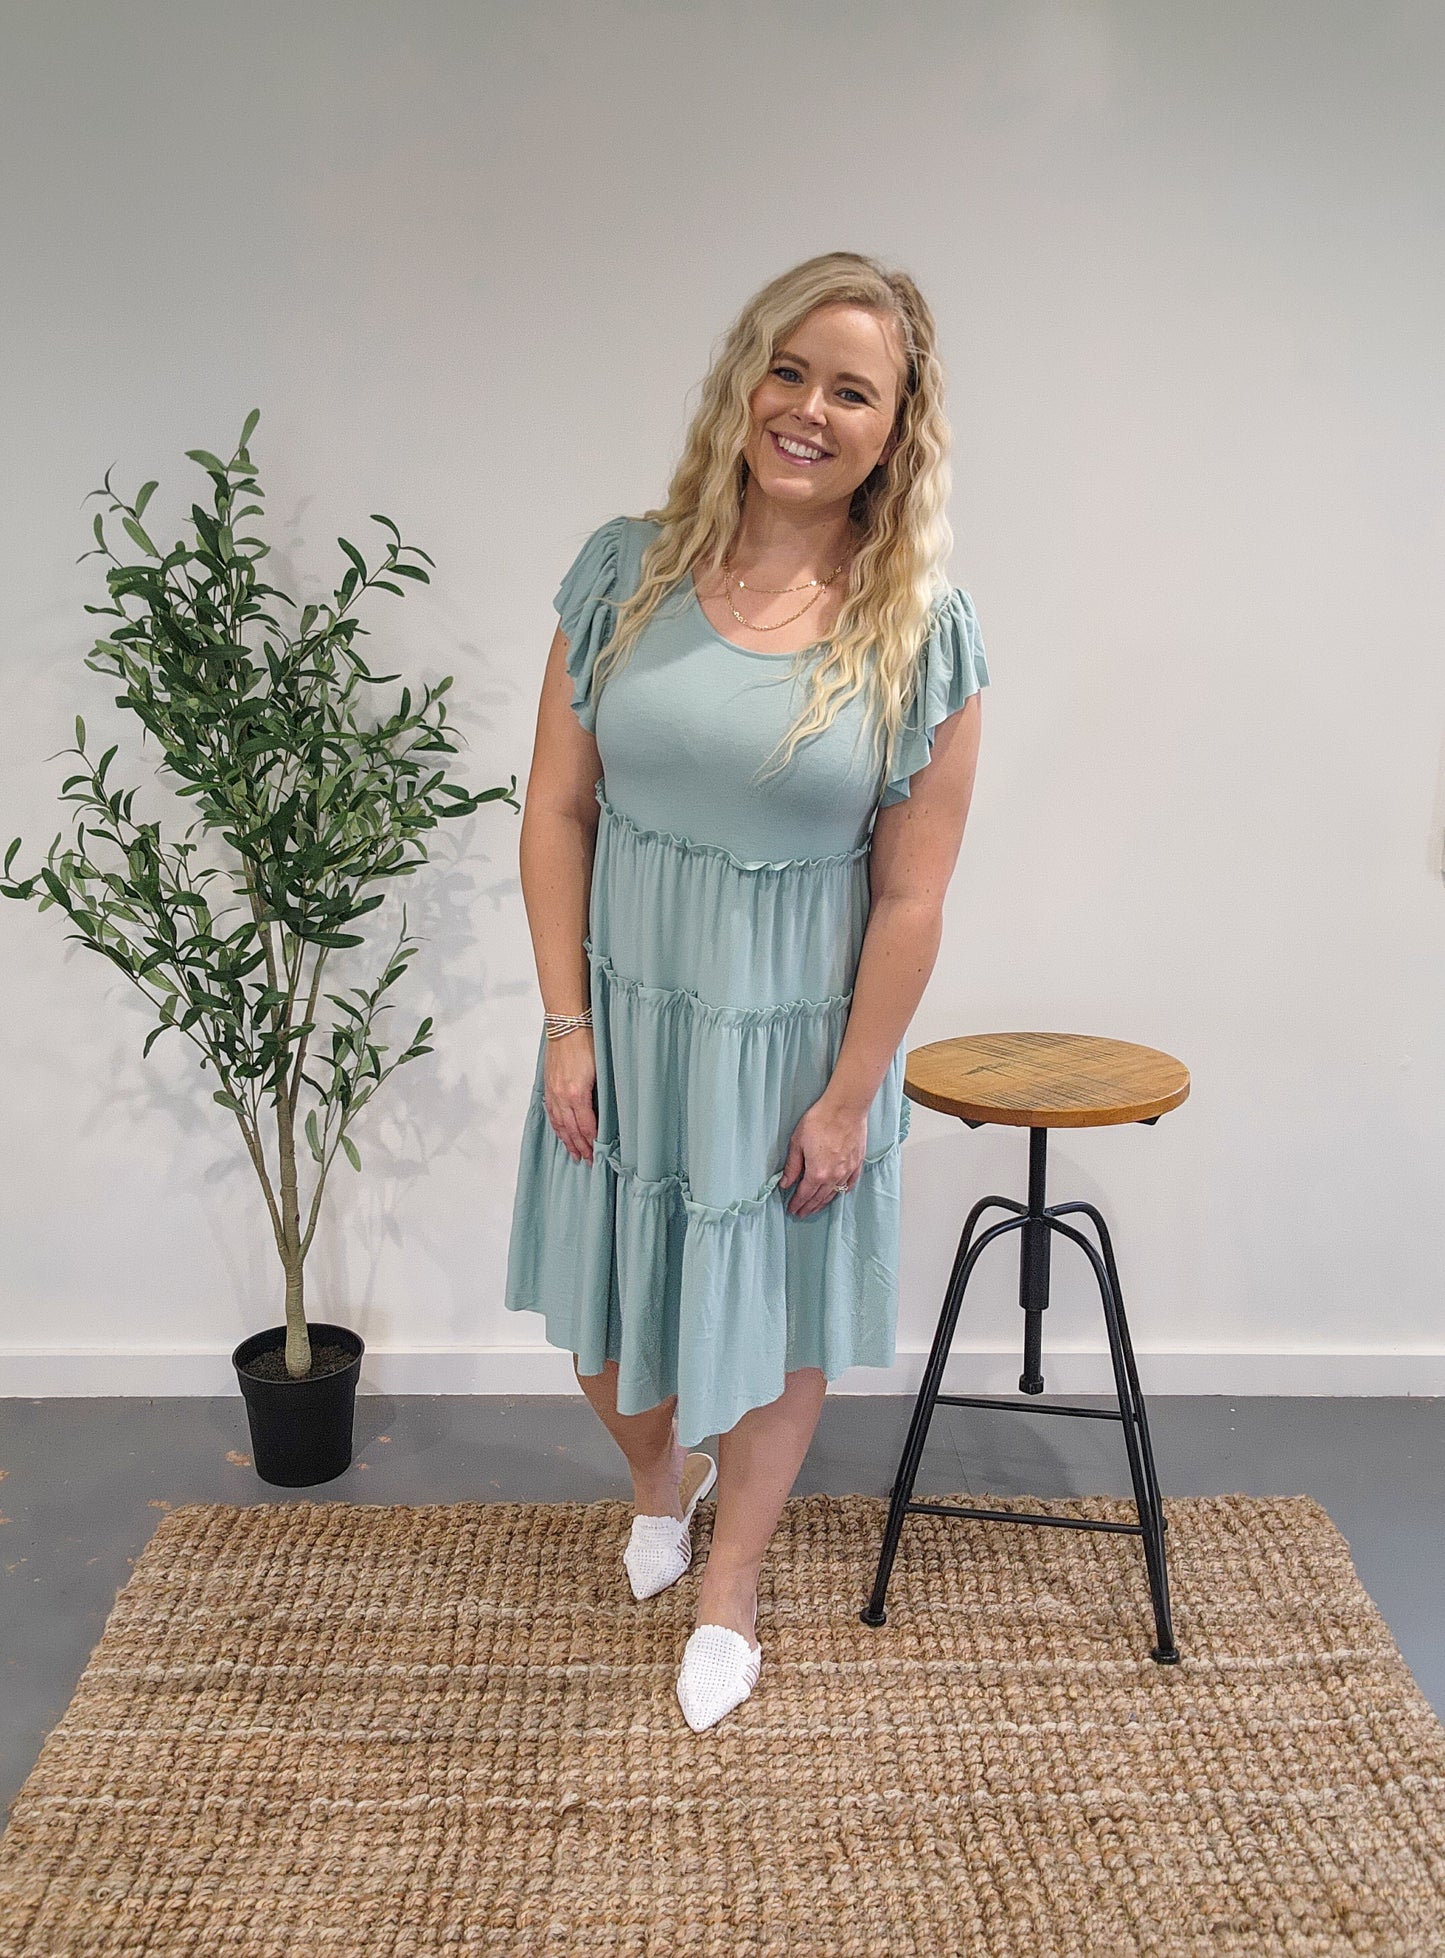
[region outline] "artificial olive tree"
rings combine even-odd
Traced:
[[[270,546],[240,526],[263,515],[263,494],[246,448],[260,414],[251,412],[229,464],[202,449],[186,453],[208,473],[214,509],[191,506],[194,537],[161,554],[142,525],[153,481],[127,505],[105,480],[103,494],[141,559],[126,564],[109,548],[102,511],[93,525],[112,604],[84,609],[117,622],[86,656],[87,665],[122,682],[117,699],[158,742],[157,766],[197,810],[179,837],[131,816],[136,791],[109,784],[118,743],[92,762],[81,717],[74,724],[81,767],[62,784],[61,799],[77,805],[73,843],[62,849],[59,834],[35,875],[11,876],[21,838],[6,851],[0,893],[65,911],[79,941],[117,966],[158,1011],[143,1052],[171,1029],[191,1039],[218,1082],[212,1098],[234,1116],[262,1189],[285,1279],[286,1367],[291,1378],[309,1373],[312,1353],[304,1311],[303,1272],[337,1150],[361,1168],[351,1125],[393,1069],[428,1052],[429,1017],[398,1053],[378,1037],[378,1020],[417,947],[402,910],[400,933],[373,984],[323,990],[329,955],[366,943],[356,925],[385,901],[387,880],[412,873],[426,861],[426,837],[441,818],[462,816],[499,797],[516,809],[515,782],[473,794],[448,779],[444,760],[458,751],[445,706],[450,676],[414,692],[404,686],[393,712],[378,711],[376,690],[401,676],[372,674],[357,648],[356,603],[369,588],[404,596],[395,578],[430,582],[390,519],[373,515],[391,539],[374,572],[347,538],[337,540],[349,563],[331,604],[302,603],[257,576]]]

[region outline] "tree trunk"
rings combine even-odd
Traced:
[[[304,1310],[304,1292],[293,1114],[284,1095],[277,1104],[280,1180],[280,1199],[283,1247],[281,1252],[286,1281],[286,1331],[285,1358],[288,1375],[294,1379],[308,1375],[313,1360]]]
[[[293,1248],[292,1255],[286,1262],[286,1332],[285,1355],[287,1371],[291,1378],[303,1377],[309,1373],[313,1361],[303,1302],[303,1267]]]

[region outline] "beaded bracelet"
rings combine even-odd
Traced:
[[[583,1027],[592,1027],[592,1012],[590,1007],[579,1015],[566,1015],[544,1014],[544,1031],[547,1039],[555,1039],[573,1030]]]

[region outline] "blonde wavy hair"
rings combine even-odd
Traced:
[[[783,738],[780,770],[807,736],[824,732],[847,702],[863,691],[880,761],[891,762],[918,675],[917,655],[948,585],[944,568],[954,541],[945,511],[951,483],[945,385],[932,314],[912,278],[857,253],[832,252],[813,257],[772,279],[743,306],[714,357],[663,507],[642,513],[661,527],[642,555],[638,587],[618,607],[612,635],[595,662],[594,689],[626,658],[660,603],[698,564],[721,561],[736,537],[748,472],[743,452],[751,427],[750,398],[767,374],[777,348],[817,307],[840,302],[861,305],[894,322],[904,361],[893,452],[855,490],[849,515],[862,534],[831,634],[818,643],[809,699]]]

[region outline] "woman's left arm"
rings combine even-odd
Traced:
[[[839,1111],[864,1118],[911,1021],[934,968],[941,940],[944,898],[959,855],[973,789],[981,727],[981,693],[975,691],[960,710],[937,725],[929,764],[910,779],[910,796],[876,811],[870,857],[871,906],[860,956],[849,1017],[834,1070],[822,1099]]]

